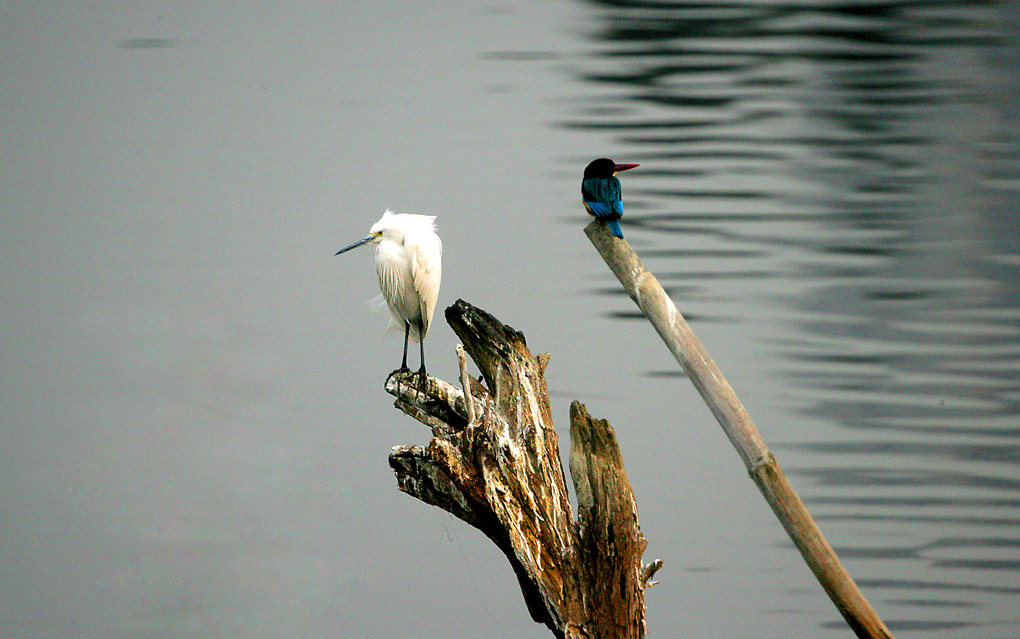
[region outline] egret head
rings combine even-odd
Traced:
[[[398,217],[391,210],[387,209],[380,220],[375,223],[371,228],[368,236],[351,244],[337,252],[335,255],[339,255],[365,244],[376,244],[380,242],[384,239],[393,239],[392,224],[393,217]]]
[[[616,164],[613,160],[606,158],[600,158],[589,163],[584,172],[583,179],[594,178],[609,178],[619,172],[631,169],[640,165],[636,164]]]
[[[364,244],[376,244],[382,241],[390,241],[402,246],[407,238],[415,239],[428,234],[435,235],[434,216],[430,216],[407,214],[399,214],[387,209],[382,216],[371,228],[368,236],[338,251],[336,256]]]
[[[410,216],[397,214],[388,208],[379,220],[370,228],[370,236],[378,237],[377,242],[384,239],[402,244],[405,236],[409,231],[409,225],[404,218]]]
[[[387,210],[380,219],[369,229],[372,235],[379,234],[381,241],[387,241],[402,245],[407,241],[418,243],[424,238],[435,235],[435,217],[415,214],[401,214],[395,213],[391,210]]]

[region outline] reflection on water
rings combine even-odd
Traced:
[[[609,2],[592,2],[600,19],[593,34],[600,56],[578,73],[595,94],[576,106],[569,127],[606,131],[624,156],[648,169],[627,178],[629,237],[694,322],[724,322],[739,329],[747,304],[767,304],[786,322],[773,340],[789,396],[798,398],[804,424],[837,423],[826,440],[806,428],[785,447],[817,519],[861,531],[859,543],[837,549],[843,556],[901,565],[903,579],[862,577],[861,583],[885,611],[890,628],[904,635],[969,628],[970,636],[1016,634],[1018,622],[1005,604],[1020,592],[1020,298],[1020,147],[1017,143],[1020,47],[1006,24],[1017,21],[1015,9],[993,3],[883,2],[812,4]]]

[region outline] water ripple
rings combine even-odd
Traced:
[[[990,617],[1020,590],[1001,585],[1002,575],[1020,576],[1020,343],[1020,134],[1020,92],[997,64],[1018,65],[1020,46],[1006,26],[1007,5],[993,2],[689,2],[589,0],[601,18],[591,39],[597,50],[590,66],[576,69],[576,78],[591,89],[562,127],[603,133],[643,168],[627,178],[629,234],[649,247],[641,253],[661,281],[684,294],[685,316],[735,327],[764,307],[783,324],[771,341],[783,387],[807,423],[833,425],[795,434],[781,447],[802,465],[789,471],[809,486],[805,499],[819,510],[817,518],[869,533],[839,550],[870,567],[895,562],[908,575],[902,579],[861,578],[863,588],[896,593],[891,629],[930,636],[964,628],[1017,629],[1017,619]],[[670,371],[648,371],[649,376],[680,375]],[[931,598],[930,591],[954,594]]]

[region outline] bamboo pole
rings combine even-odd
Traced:
[[[826,592],[857,636],[861,638],[891,639],[892,635],[841,563],[766,445],[747,412],[720,370],[655,277],[645,268],[627,241],[614,238],[603,223],[594,221],[585,228],[585,233],[637,305],[651,323],[700,393],[742,459],[750,475]]]

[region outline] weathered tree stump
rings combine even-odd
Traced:
[[[641,558],[647,543],[640,531],[636,506],[613,430],[605,420],[593,419],[579,402],[572,402],[570,468],[579,503],[576,522],[572,516],[544,374],[549,354],[531,355],[522,334],[460,299],[445,311],[446,318],[481,372],[482,382],[467,375],[462,359],[462,386],[470,388],[467,406],[463,390],[430,376],[421,393],[415,374],[396,371],[388,377],[385,390],[397,397],[396,407],[431,428],[433,437],[428,446],[395,446],[389,458],[401,491],[444,509],[482,531],[505,553],[518,579],[532,619],[549,627],[557,637],[613,639],[645,636],[644,591],[662,562],[643,565]]]

